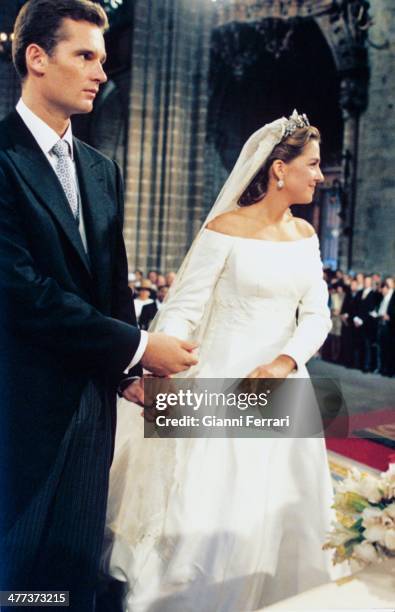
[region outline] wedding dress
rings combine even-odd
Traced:
[[[333,577],[329,555],[321,549],[331,520],[332,488],[323,438],[244,439],[232,438],[183,439],[143,438],[143,420],[137,407],[121,399],[114,461],[112,467],[104,560],[107,573],[125,583],[125,611],[130,612],[248,612],[326,582]],[[306,362],[322,344],[331,326],[317,235],[295,241],[279,242],[230,236],[205,229],[189,261],[176,295],[166,303],[161,315],[160,330],[184,339],[193,338],[195,327],[203,316],[207,303],[211,304],[199,350],[199,364],[182,376],[204,378],[241,377],[282,353],[292,355],[298,366],[295,377],[307,377]]]

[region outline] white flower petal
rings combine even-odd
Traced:
[[[374,546],[368,542],[363,542],[355,546],[353,550],[353,554],[357,560],[360,560],[366,563],[373,563],[378,561],[379,557],[376,550]]]
[[[363,536],[370,542],[375,543],[375,542],[379,543],[384,544],[384,538],[387,531],[384,526],[380,525],[376,525],[369,527],[364,531]]]
[[[384,546],[391,551],[395,551],[395,529],[390,529],[386,531],[384,538]]]

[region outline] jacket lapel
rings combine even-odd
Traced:
[[[17,112],[10,114],[11,128],[11,138],[14,144],[13,148],[8,150],[8,154],[16,168],[38,200],[47,208],[56,219],[72,245],[77,252],[86,271],[90,274],[89,261],[84,249],[79,231],[66,196],[52,167]]]
[[[111,288],[111,249],[109,231],[109,211],[113,208],[106,190],[105,175],[103,166],[104,162],[91,154],[88,147],[74,137],[73,143],[83,210],[92,273],[94,278],[96,293],[104,310],[110,308],[109,299]]]

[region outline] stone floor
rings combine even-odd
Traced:
[[[308,368],[312,377],[329,377],[336,381],[340,384],[349,414],[392,408],[394,411],[394,421],[395,419],[395,378],[390,378],[370,373],[366,374],[358,370],[346,368],[342,366],[327,362],[317,358],[310,360]]]

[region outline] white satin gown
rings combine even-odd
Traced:
[[[334,576],[328,554],[321,549],[331,521],[332,487],[323,438],[265,439],[175,439],[143,438],[143,420],[137,407],[123,400],[120,404],[114,462],[112,468],[104,556],[105,571],[125,583],[125,612],[248,612],[326,582]],[[199,364],[184,375],[205,378],[240,377],[282,353],[292,356],[298,365],[296,376],[307,377],[306,362],[321,346],[331,326],[317,235],[292,242],[278,242],[229,236],[205,229],[183,278],[179,291],[164,307],[161,330],[185,339],[191,338],[212,297],[212,303],[199,353]],[[295,315],[299,306],[298,325]]]

